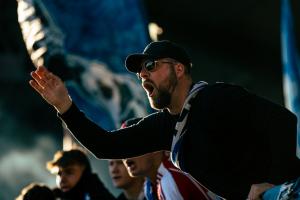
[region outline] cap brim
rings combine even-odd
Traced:
[[[125,66],[128,71],[135,73],[140,72],[142,62],[146,59],[148,59],[153,58],[149,55],[145,54],[132,54],[128,56],[127,57],[125,61]]]

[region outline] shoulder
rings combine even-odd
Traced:
[[[55,197],[60,198],[64,195],[63,194],[61,190],[58,188],[56,187],[52,189],[53,193]]]
[[[171,161],[167,160],[165,160],[161,165],[158,171],[158,178],[161,182],[161,184],[163,184],[167,185],[173,182],[175,184],[180,188],[180,187],[184,187],[185,188],[190,184],[196,184],[188,173],[186,173],[180,170],[173,165]]]
[[[193,178],[189,174],[182,171],[177,168],[169,161],[164,161],[159,169],[158,178],[158,182],[159,180],[160,184],[165,196],[172,197],[174,197],[170,199],[193,199],[197,198],[204,199],[209,199],[208,194],[207,196],[208,190],[200,184]]]
[[[116,199],[117,200],[127,200],[127,199],[124,194],[125,193],[121,193]]]
[[[100,182],[101,184],[101,181],[97,174],[93,173],[89,172],[91,173],[84,174],[84,177],[82,178],[86,178],[84,179],[90,183],[94,184],[95,183],[99,183]]]
[[[177,118],[177,117],[170,114],[167,110],[163,110],[163,111],[156,112],[149,115],[145,117],[141,120],[140,119],[139,124],[144,126],[148,126],[153,127],[151,126],[156,125],[159,127],[166,127],[164,126],[170,127],[168,126],[172,127],[175,125]]]
[[[241,86],[229,83],[217,82],[213,84],[209,84],[202,90],[201,90],[200,94],[203,93],[204,93],[207,95],[216,95],[216,96],[232,94],[230,95],[247,94],[250,92],[247,89]]]
[[[238,85],[220,82],[218,82],[213,84],[209,84],[200,91],[195,98],[195,99],[192,104],[193,106],[197,104],[198,106],[202,105],[209,109],[210,105],[214,107],[219,105],[223,106],[224,105],[230,104],[234,102],[239,100],[244,99],[250,95],[252,95],[247,89],[243,87]]]

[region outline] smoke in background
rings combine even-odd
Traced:
[[[15,198],[19,193],[22,188],[32,182],[42,182],[51,186],[55,186],[55,177],[46,171],[45,163],[49,160],[51,160],[54,153],[60,146],[56,137],[49,132],[42,131],[38,131],[34,128],[34,123],[28,123],[29,119],[30,118],[21,120],[23,114],[26,115],[26,111],[20,111],[19,114],[15,113],[13,108],[14,106],[19,107],[19,103],[16,103],[18,98],[14,101],[6,101],[2,97],[0,100],[0,144],[1,148],[0,159],[0,200],[10,200]],[[25,105],[25,101],[30,101],[30,98],[22,97]],[[10,96],[2,90],[2,93],[7,97]],[[42,122],[37,120],[38,124]],[[31,113],[27,113],[29,117]]]
[[[44,183],[52,187],[55,185],[55,177],[47,172],[45,166],[46,161],[51,159],[50,154],[55,151],[58,147],[53,139],[53,138],[43,136],[34,139],[33,147],[27,148],[18,148],[8,150],[5,154],[1,156],[0,161],[0,175],[1,179],[0,186],[2,191],[0,195],[0,199],[6,200],[13,199],[20,192],[22,188],[32,182],[39,182]]]

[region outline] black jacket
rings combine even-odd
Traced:
[[[96,174],[91,173],[86,170],[83,174],[81,178],[74,188],[73,188],[67,192],[62,192],[60,189],[56,188],[53,190],[56,197],[61,200],[88,200],[86,199],[93,200],[115,200],[115,198],[104,186]]]
[[[128,200],[124,194],[125,193],[121,193],[116,199],[117,200]],[[144,196],[143,200],[147,200]]]
[[[190,174],[211,191],[228,199],[246,199],[251,184],[266,182],[277,184],[293,178],[299,175],[300,164],[295,155],[296,149],[296,116],[283,107],[250,93],[241,87],[222,83],[205,86],[193,100],[187,124],[188,128],[179,151],[179,157],[182,169]],[[170,150],[175,126],[178,116],[172,116],[166,111],[154,113],[146,117],[137,124],[133,126],[115,131],[111,134],[90,121],[77,108],[74,104],[65,114],[61,116],[74,136],[98,158],[123,158],[141,155],[149,152],[161,150]]]

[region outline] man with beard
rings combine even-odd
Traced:
[[[239,86],[222,83],[209,84],[202,82],[194,83],[191,74],[192,63],[187,53],[181,46],[169,41],[151,42],[142,53],[132,54],[127,57],[125,64],[128,71],[136,73],[141,80],[143,88],[147,93],[150,104],[157,112],[145,117],[137,124],[111,133],[90,121],[72,102],[67,90],[60,78],[50,72],[45,67],[40,67],[30,75],[35,79],[30,81],[31,86],[50,104],[54,106],[61,118],[75,137],[98,158],[119,159],[138,156],[147,153],[162,150],[171,151],[172,162],[182,170],[190,174],[212,192],[229,199],[245,199],[253,183],[269,181],[275,184],[298,177],[299,162],[295,156],[296,146],[296,132],[297,118],[285,108],[256,95]]]
[[[56,198],[63,200],[97,200],[101,199],[110,200],[115,200],[114,196],[106,189],[96,174],[92,173],[90,163],[87,157],[84,152],[78,149],[74,149],[66,151],[57,151],[54,156],[53,160],[47,163],[47,169],[56,175],[56,181],[58,188],[53,189]]]

